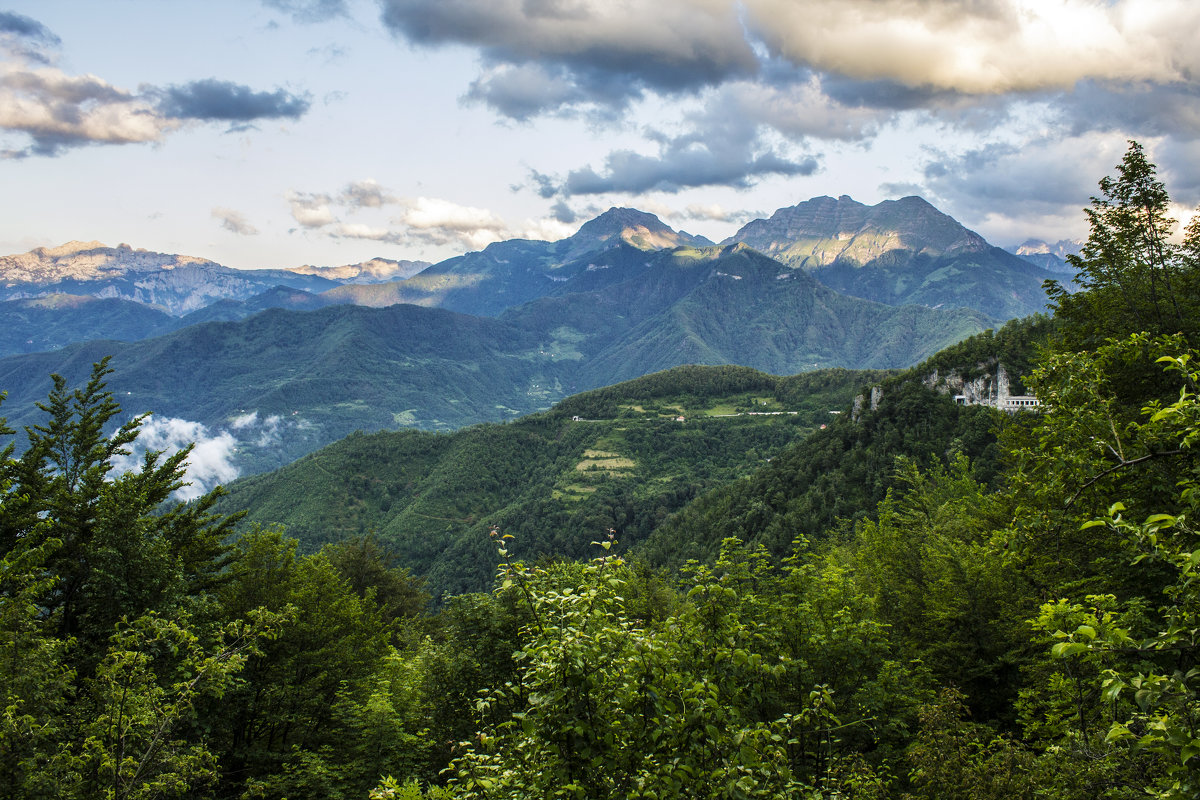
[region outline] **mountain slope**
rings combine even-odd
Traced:
[[[1015,381],[1031,367],[1038,345],[1053,331],[1054,321],[1043,316],[1013,321],[998,330],[985,332],[938,352],[921,364],[879,382],[869,401],[864,392],[861,414],[839,414],[829,426],[787,449],[755,473],[704,494],[658,527],[638,551],[655,564],[678,566],[690,558],[705,560],[715,556],[724,538],[733,537],[765,546],[775,554],[785,554],[798,534],[812,539],[823,536],[841,520],[872,514],[889,489],[897,488],[896,458],[905,457],[928,467],[962,453],[971,459],[976,478],[988,484],[999,472],[996,432],[1014,418],[982,405],[959,405],[937,384],[953,374],[970,379],[1003,363]]]
[[[141,342],[92,341],[51,352],[0,359],[0,386],[9,391],[3,412],[15,427],[41,418],[32,404],[45,398],[51,372],[63,375],[71,385],[81,385],[93,363],[110,354],[114,371],[109,384],[128,415],[152,410],[156,415],[194,421],[238,436],[238,465],[251,472],[275,467],[354,431],[398,427],[448,429],[488,420],[502,420],[547,406],[563,394],[555,389],[553,360],[540,354],[537,339],[529,333],[499,321],[404,305],[379,310],[342,305],[311,312],[270,310],[241,321],[205,323]],[[259,425],[238,430],[237,421],[252,416]]]
[[[839,295],[800,271],[792,270],[742,244],[720,248],[683,248],[654,254],[647,260],[612,271],[626,279],[587,293],[544,298],[501,317],[526,327],[535,327],[560,340],[570,339],[588,365],[585,371],[592,386],[612,383],[681,364],[740,364],[782,375],[820,367],[889,368],[912,364],[944,346],[989,326],[989,320],[977,312],[962,310],[941,311],[914,306],[894,307]]]
[[[59,294],[52,294],[41,297],[0,302],[0,357],[58,349],[76,342],[102,338],[110,338],[131,341],[163,334],[176,328],[177,320],[166,312],[127,300]]]
[[[844,196],[837,199],[822,196],[775,212],[770,219],[750,222],[722,244],[745,243],[791,266],[808,271],[824,284],[846,294],[895,305],[914,303],[934,307],[970,307],[997,319],[1009,319],[1044,310],[1046,299],[1040,284],[1052,274],[987,242],[917,196],[867,206]]]
[[[309,549],[372,529],[415,573],[426,576],[436,594],[481,590],[493,580],[495,552],[486,532],[493,523],[515,536],[522,559],[548,555],[586,558],[593,540],[615,527],[624,546],[641,541],[667,516],[697,494],[761,466],[779,450],[830,419],[829,409],[845,406],[856,387],[883,374],[828,370],[784,379],[741,367],[683,367],[566,399],[552,410],[505,425],[482,425],[452,434],[393,432],[349,437],[278,471],[233,482],[220,510],[248,510],[248,522],[283,525]]]

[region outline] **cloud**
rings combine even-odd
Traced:
[[[252,411],[233,418],[229,424],[231,429],[236,430],[241,430],[256,425],[258,421],[258,411]]]
[[[160,451],[169,456],[191,444],[195,444],[186,461],[185,480],[190,484],[177,490],[173,495],[176,499],[184,501],[198,498],[218,485],[230,482],[238,477],[239,471],[232,461],[237,445],[235,438],[226,430],[212,435],[206,426],[198,422],[168,417],[151,417],[142,426],[129,455],[112,459],[117,474],[140,469],[146,451]]]
[[[48,65],[54,62],[53,52],[61,45],[61,39],[43,24],[36,20],[16,13],[0,11],[0,56],[6,55],[15,60]]]
[[[270,415],[262,420],[261,426],[258,437],[255,441],[256,445],[263,448],[275,446],[282,441],[282,418],[278,415]],[[305,427],[297,422],[293,427],[300,428]]]
[[[567,0],[382,0],[384,24],[397,35],[417,45],[465,45],[479,48],[489,72],[472,86],[470,96],[507,115],[523,118],[542,111],[553,111],[582,100],[620,107],[643,96],[647,90],[659,92],[689,91],[717,84],[732,77],[754,74],[758,61],[739,23],[737,5],[729,0],[630,0],[620,3]],[[540,101],[532,90],[539,85],[548,92]]]
[[[305,229],[322,232],[332,239],[358,239],[402,245],[456,245],[471,249],[480,249],[493,242],[521,235],[490,210],[458,204],[441,198],[421,197],[400,197],[371,178],[349,183],[337,194],[291,191],[286,196],[293,218]],[[558,232],[558,223],[547,226],[549,220],[530,225]],[[385,220],[380,214],[386,209],[392,209],[390,218]]]
[[[628,150],[611,151],[606,157],[603,174],[588,166],[571,171],[556,189],[566,196],[573,196],[616,192],[638,194],[651,191],[674,193],[689,188],[718,185],[747,188],[759,178],[778,175],[788,176],[811,175],[819,168],[819,162],[810,155],[798,160],[782,155],[764,144],[758,121],[745,115],[730,115],[711,108],[691,116],[692,130],[674,137],[652,130],[648,135],[659,142],[658,155],[647,155]]]
[[[1168,135],[1190,140],[1200,131],[1200,84],[1179,82],[1156,84],[1144,81],[1119,84],[1084,80],[1056,104],[1071,133],[1077,135],[1090,131],[1136,130],[1141,137]]]
[[[565,201],[560,199],[552,207],[551,211],[554,219],[558,222],[565,224],[571,224],[578,220],[579,216]]]
[[[757,217],[766,216],[758,212],[753,212],[727,209],[717,204],[690,204],[681,212],[670,215],[674,218],[727,223],[743,223]]]
[[[59,37],[43,24],[31,18],[12,12],[0,11],[0,34],[9,34],[26,39],[56,46],[61,43]]]
[[[547,113],[576,114],[586,109],[589,114],[610,118],[628,105],[629,101],[641,92],[631,91],[628,80],[590,80],[583,84],[563,65],[523,64],[502,64],[492,66],[470,85],[464,100],[481,103],[503,116],[522,121]]]
[[[1016,243],[1032,236],[1049,241],[1077,237],[1087,231],[1082,210],[1096,192],[1099,177],[1113,172],[1127,145],[1123,137],[1099,133],[1089,133],[1079,136],[1058,136],[1032,137],[1019,142],[1003,144],[993,143],[958,153],[931,152],[924,168],[924,179],[917,185],[884,186],[895,194],[921,194],[947,213],[976,227],[985,237],[1001,243]]]
[[[166,133],[178,127],[178,121],[165,118],[157,114],[151,104],[94,76],[70,76],[55,68],[26,68],[19,63],[0,64],[0,129],[27,135],[32,143],[22,150],[9,151],[8,156],[55,155],[65,148],[91,143],[122,144],[158,141]]]
[[[974,0],[970,2],[922,2],[918,0],[813,0],[800,4],[787,0],[744,0],[747,24],[772,53],[795,63],[858,80],[884,80],[908,86],[975,94],[1064,90],[1086,79],[1169,82],[1195,74],[1200,66],[1200,53],[1194,46],[1194,32],[1200,24],[1200,6],[1189,0],[1163,0],[1159,2],[1071,0]]]
[[[220,221],[222,227],[226,230],[239,235],[257,235],[260,231],[248,221],[242,213],[235,210],[221,207],[212,208],[212,217]]]
[[[215,120],[238,122],[248,122],[260,119],[283,118],[297,119],[308,111],[311,103],[309,97],[296,95],[279,88],[272,92],[256,91],[247,86],[211,78],[155,90],[149,93],[159,97],[159,109],[164,116],[178,119]]]
[[[406,209],[398,218],[399,222],[406,226],[410,237],[438,245],[457,243],[465,244],[473,249],[480,249],[488,244],[505,238],[507,227],[504,222],[489,210],[461,205],[438,198],[419,197],[406,202]]]
[[[19,145],[5,148],[0,140],[0,157],[56,156],[71,148],[102,144],[113,145],[155,142],[191,123],[210,121],[235,122],[234,130],[242,130],[255,120],[267,118],[299,118],[309,109],[309,98],[280,89],[267,92],[226,81],[207,79],[170,87],[142,86],[135,91],[118,87],[93,74],[71,75],[54,66],[46,48],[59,46],[59,38],[34,19],[0,11],[0,133],[14,134]]]
[[[336,18],[349,16],[349,11],[345,0],[261,0],[264,6],[281,11],[291,16],[295,21],[303,23],[314,23],[327,21]]]
[[[398,202],[397,198],[390,194],[373,179],[367,179],[346,185],[340,198],[345,205],[355,208],[377,208]]]
[[[561,221],[555,218],[543,218],[545,219],[527,221],[516,237],[526,239],[544,241],[557,241],[573,234],[577,231],[578,225]]]
[[[340,223],[328,234],[335,238],[347,238],[389,242],[394,243],[403,243],[404,236],[385,227],[374,227],[361,223]]]
[[[261,448],[273,447],[279,444],[282,440],[285,429],[301,430],[307,428],[308,424],[297,418],[292,419],[287,422],[279,415],[273,414],[260,419],[258,411],[251,411],[232,418],[228,422],[230,429],[238,433],[243,443],[249,443]]]
[[[1025,103],[1043,103],[1058,110],[1047,124],[1076,137],[1091,131],[1118,131],[1134,137],[1169,136],[1185,143],[1200,127],[1200,49],[1194,46],[1194,32],[1200,25],[1200,4],[1186,0],[744,0],[381,0],[383,23],[398,37],[422,47],[466,46],[478,52],[481,70],[465,89],[464,100],[485,105],[502,118],[525,121],[544,114],[585,116],[593,122],[625,124],[644,105],[672,135],[650,131],[658,153],[634,147],[615,150],[599,165],[579,166],[563,177],[532,170],[526,186],[545,198],[616,191],[639,192],[716,185],[743,187],[767,175],[809,174],[819,163],[813,156],[797,157],[777,144],[781,139],[808,153],[820,142],[870,142],[888,127],[919,127],[949,137],[964,133],[997,142],[996,130],[1023,122],[1013,117]],[[739,126],[754,133],[732,136],[728,129]]]
[[[286,197],[291,209],[291,213],[296,222],[305,228],[320,228],[334,222],[335,218],[330,207],[332,199],[329,195],[298,192],[289,192]]]

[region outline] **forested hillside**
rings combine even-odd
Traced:
[[[1200,633],[1200,544],[1193,520],[1199,500],[1200,221],[1174,240],[1167,193],[1135,143],[1087,211],[1092,236],[1075,258],[1083,291],[1071,295],[1052,285],[1054,321],[1034,319],[967,342],[907,375],[872,380],[859,411],[785,449],[746,477],[705,494],[656,526],[639,548],[603,515],[512,533],[541,507],[513,505],[478,520],[496,571],[491,590],[429,600],[428,588],[399,565],[380,539],[357,535],[306,554],[282,531],[255,525],[231,540],[235,519],[215,512],[215,493],[184,507],[167,502],[187,456],[153,456],[121,475],[113,463],[137,435],[138,420],[106,439],[100,431],[117,412],[103,361],[79,389],[54,381],[29,450],[0,460],[0,797],[423,798],[800,798],[991,799],[1194,798],[1200,795]],[[612,473],[643,457],[668,474],[689,462],[688,447],[717,449],[702,480],[733,477],[738,447],[783,444],[752,426],[713,431],[657,416],[677,405],[704,409],[705,386],[766,406],[839,383],[795,384],[746,371],[689,370],[577,397],[552,414],[453,436],[374,438],[357,456],[353,439],[328,455],[331,472],[275,499],[331,526],[354,517],[383,520],[378,489],[422,509],[410,485],[439,473],[438,506],[529,482],[542,493],[588,494],[585,483],[557,484],[584,460]],[[1021,387],[1040,399],[1038,412],[1008,415],[934,394],[927,371],[981,370],[1028,363]],[[364,506],[354,513],[305,503],[323,480]],[[563,447],[561,470],[534,475],[552,448]],[[568,542],[537,537],[578,524]]]
[[[521,538],[523,555],[586,558],[596,531],[618,530],[626,546],[641,542],[671,514],[701,493],[762,467],[780,450],[832,420],[860,388],[886,376],[883,372],[824,370],[781,379],[745,367],[681,367],[568,398],[552,410],[502,425],[490,424],[444,434],[412,431],[354,435],[277,471],[236,481],[216,509],[249,514],[243,524],[281,525],[309,551],[357,536],[373,535],[415,574],[425,577],[434,596],[487,589],[494,575],[495,553],[486,534],[492,524]]]

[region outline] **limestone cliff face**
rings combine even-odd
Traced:
[[[970,378],[965,378],[956,371],[941,374],[937,368],[923,378],[923,383],[930,388],[941,393],[962,397],[965,404],[972,405],[978,404],[1000,406],[1006,398],[1012,396],[1010,379],[1004,364],[996,363],[991,365],[978,365],[982,373]]]
[[[742,242],[789,265],[809,272],[823,284],[843,293],[892,305],[916,304],[931,307],[969,307],[1001,321],[1044,310],[1047,301],[1042,282],[1055,275],[993,245],[917,196],[867,206],[845,196],[816,198],[775,212],[769,219],[752,221],[723,243]]]
[[[820,197],[777,211],[767,220],[754,220],[723,243],[742,242],[793,265],[813,269],[843,260],[865,265],[891,251],[899,250],[935,256],[984,250],[987,241],[916,196],[867,206],[844,195],[840,198]]]
[[[129,244],[122,244],[114,248],[96,241],[86,242],[72,241],[60,246],[37,248],[27,253],[0,257],[0,280],[5,285],[12,286],[22,284],[46,285],[67,280],[92,281],[184,267],[213,267],[225,269],[215,262],[205,259],[133,249]]]

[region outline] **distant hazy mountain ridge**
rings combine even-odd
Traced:
[[[0,300],[35,297],[52,293],[60,293],[132,300],[180,316],[222,300],[245,300],[278,286],[319,293],[348,280],[375,280],[381,275],[387,279],[420,267],[423,262],[396,262],[378,259],[362,264],[331,268],[302,267],[296,270],[237,270],[206,259],[134,249],[125,243],[111,248],[99,242],[72,242],[54,248],[38,248],[23,254],[0,257]]]
[[[1053,244],[1038,239],[1030,239],[1010,250],[1016,255],[1051,272],[1074,276],[1075,271],[1066,261],[1067,255],[1078,255],[1083,242],[1075,240],[1060,240]]]

